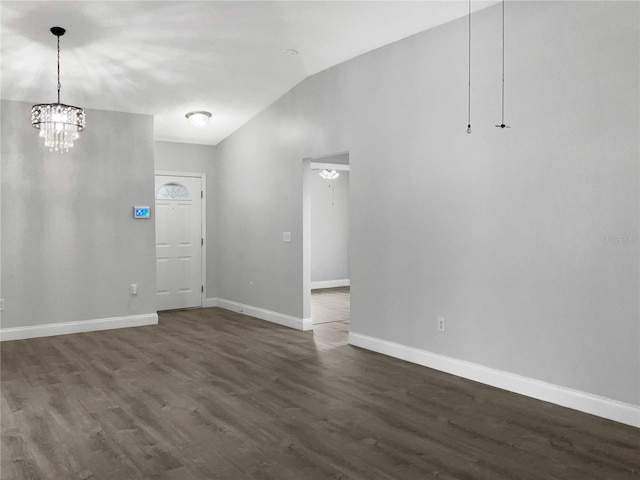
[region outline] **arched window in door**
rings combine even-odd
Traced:
[[[156,199],[189,199],[190,197],[189,193],[185,187],[177,183],[167,183],[159,188],[156,194]]]

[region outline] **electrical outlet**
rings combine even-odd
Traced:
[[[445,332],[445,321],[444,317],[438,317],[437,320],[437,327],[438,331]]]
[[[134,283],[130,285],[130,294],[133,295],[137,295],[138,293],[138,288],[137,284]]]

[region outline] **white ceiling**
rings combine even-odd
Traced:
[[[68,32],[61,39],[61,102],[87,108],[155,115],[156,139],[215,145],[305,78],[356,56],[468,14],[467,0],[420,1],[192,1],[1,1],[1,95],[4,99],[46,104],[56,100],[56,39],[49,31],[50,26],[63,26]],[[208,110],[214,115],[206,127],[193,127],[183,116],[191,110]],[[471,8],[475,11],[498,2],[473,0]],[[299,51],[298,55],[286,55],[287,48]],[[89,115],[86,128],[91,128]]]

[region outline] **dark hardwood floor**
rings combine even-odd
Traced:
[[[640,476],[640,430],[493,388],[346,345],[347,322],[318,324],[314,333],[295,331],[218,308],[160,313],[160,325],[2,343],[1,388],[2,479],[102,480],[151,479],[260,479],[295,480],[336,479],[637,480]]]

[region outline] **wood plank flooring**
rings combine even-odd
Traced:
[[[206,480],[210,479],[311,480],[319,479],[564,480],[638,480],[640,476],[640,430],[496,389],[346,345],[347,322],[326,323],[315,327],[315,333],[295,331],[218,308],[160,313],[160,325],[1,343],[1,480],[44,479],[119,480],[138,479]]]
[[[350,320],[350,287],[340,287],[311,290],[311,318],[314,325],[333,322],[342,322]]]

